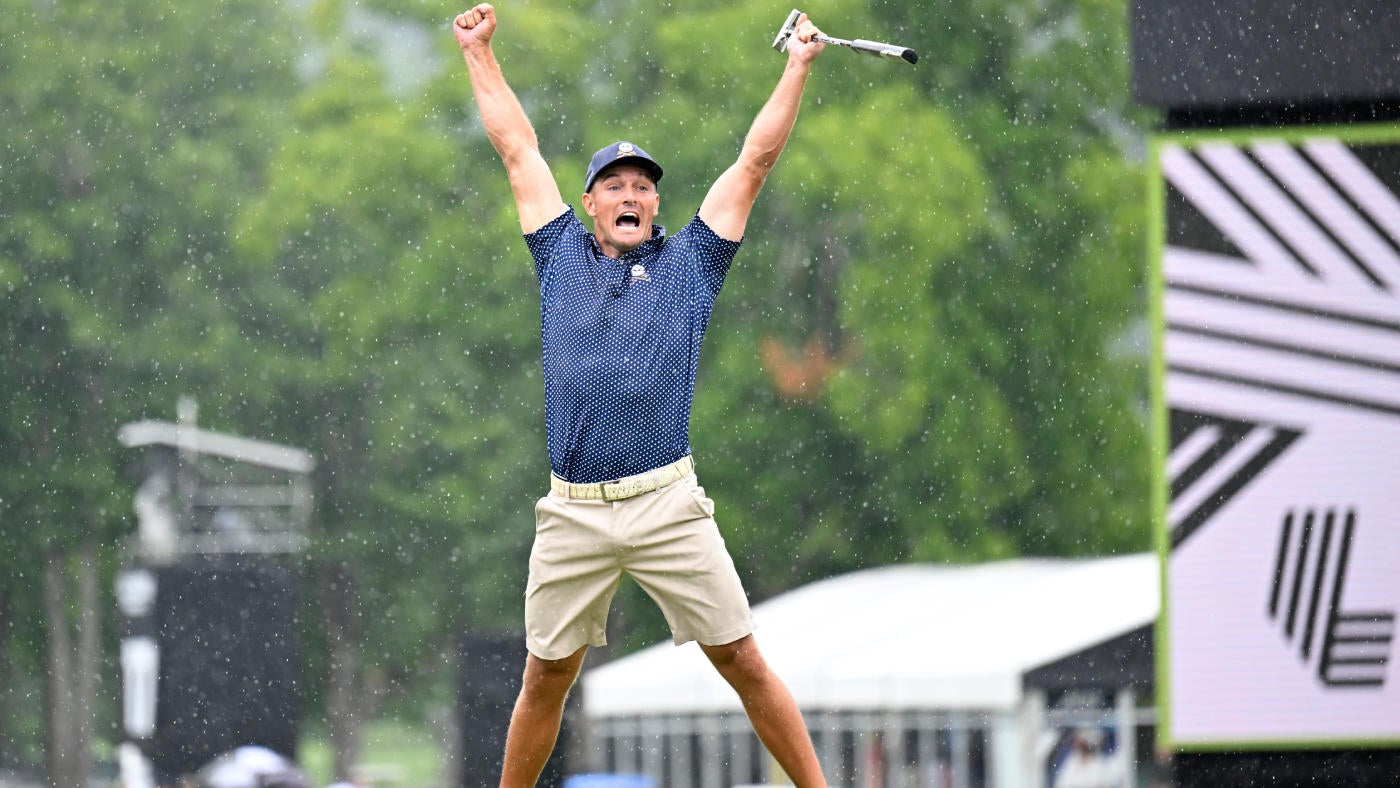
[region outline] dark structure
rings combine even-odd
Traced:
[[[157,723],[149,754],[159,773],[190,774],[220,755],[241,746],[259,745],[291,757],[296,754],[301,712],[299,633],[302,627],[299,578],[291,567],[274,563],[227,560],[161,568],[156,573],[159,591],[155,607],[156,639],[162,661],[156,696]]]
[[[1177,756],[1174,768],[1174,783],[1180,786],[1210,786],[1214,788],[1254,788],[1258,786],[1314,786],[1318,788],[1337,786],[1394,786],[1400,772],[1400,750],[1379,750],[1195,753]]]
[[[461,756],[458,784],[463,788],[493,785],[499,781],[510,715],[521,687],[522,670],[526,657],[523,635],[515,634],[497,636],[469,635],[462,638],[459,653],[459,678],[457,710],[461,734]],[[542,788],[560,788],[563,782],[565,761],[571,725],[570,710],[566,708],[565,721],[561,727],[559,741],[537,784]]]
[[[1027,672],[1023,681],[1024,686],[1052,693],[1089,689],[1112,691],[1130,687],[1140,695],[1149,695],[1153,690],[1155,682],[1153,624],[1148,624]]]
[[[136,774],[122,774],[124,784],[139,786],[188,774],[239,746],[259,745],[293,759],[296,753],[302,706],[300,633],[302,608],[300,566],[295,557],[303,545],[312,504],[309,455],[298,449],[197,429],[192,401],[181,401],[180,423],[146,421],[125,425],[118,436],[123,445],[137,452],[131,467],[139,488],[134,498],[139,527],[130,544],[126,567],[118,576],[117,596],[122,617],[123,729],[127,743],[138,749],[145,762]]]
[[[1292,156],[1292,149],[1255,147],[1237,141],[1252,138],[1268,145],[1282,130],[1296,135],[1309,129],[1334,129],[1400,120],[1400,8],[1394,0],[1304,0],[1287,4],[1265,0],[1133,0],[1131,15],[1133,93],[1138,102],[1162,111],[1164,137],[1182,131],[1223,130],[1234,132],[1237,148],[1225,151],[1220,143],[1204,154],[1182,143],[1163,166],[1166,173],[1163,225],[1166,245],[1257,265],[1272,262],[1256,248],[1242,250],[1226,243],[1201,243],[1199,239],[1233,238],[1225,212],[1208,219],[1196,211],[1206,197],[1183,195],[1182,184],[1207,187],[1225,204],[1249,205],[1237,221],[1260,224],[1276,239],[1288,239],[1287,228],[1262,208],[1250,186],[1227,175],[1226,155],[1247,171],[1255,165],[1277,178],[1260,180],[1261,188],[1285,195],[1284,209],[1306,214],[1299,184],[1281,176],[1272,155]],[[1191,748],[1168,740],[1176,786],[1391,786],[1400,774],[1400,751],[1380,741],[1374,749],[1361,740],[1329,747],[1324,743],[1250,745],[1233,752],[1229,743]],[[1224,436],[1258,426],[1184,411],[1178,402],[1170,402],[1174,449],[1186,420]],[[1399,169],[1392,163],[1397,146],[1354,144],[1346,150],[1381,182]],[[1106,667],[1121,659],[1125,673],[1134,673],[1142,651],[1135,634],[1100,654]],[[1196,517],[1168,523],[1172,553],[1217,513],[1203,506]],[[1170,481],[1174,501],[1213,458],[1205,455]],[[1168,292],[1192,294],[1190,282],[1173,280],[1167,263]],[[1053,686],[1063,680],[1049,665],[1036,681]],[[1168,349],[1169,376],[1183,362]],[[1220,505],[1239,489],[1221,491],[1211,498]],[[1346,177],[1333,175],[1328,187],[1346,187]],[[1328,278],[1314,270],[1303,278],[1311,283]],[[1165,659],[1172,646],[1164,643],[1156,658]],[[1351,204],[1359,215],[1369,207],[1359,202]],[[1185,331],[1168,323],[1167,336]],[[1385,281],[1371,274],[1381,292]],[[1250,481],[1240,474],[1237,489]],[[1253,381],[1232,381],[1245,388]],[[1268,464],[1263,454],[1254,465]],[[1238,658],[1222,652],[1221,660]]]
[[[1154,758],[1157,717],[1155,709],[1141,704],[1152,699],[1155,687],[1154,621],[1025,672],[1022,683],[1027,696],[1041,699],[1045,715],[1045,730],[1059,733],[1056,750],[1046,754],[1047,768],[1061,749],[1072,745],[1074,729],[1101,727],[1108,721],[1112,722],[1113,747],[1131,767],[1130,785],[1157,785],[1163,778],[1166,768]],[[1044,784],[1053,784],[1053,776],[1047,773]]]
[[[1164,110],[1168,128],[1364,122],[1400,118],[1400,16],[1393,0],[1305,0],[1282,3],[1271,0],[1134,0],[1132,5],[1133,93],[1140,103]]]

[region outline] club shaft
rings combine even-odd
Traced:
[[[847,47],[854,50],[877,56],[913,63],[917,62],[918,56],[912,49],[900,46],[879,42],[860,39],[852,40],[841,39],[822,34],[818,34],[813,38],[824,43]]]

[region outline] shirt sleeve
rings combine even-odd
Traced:
[[[557,217],[534,232],[523,235],[525,241],[534,261],[535,270],[538,278],[543,280],[548,264],[559,241],[572,226],[581,224],[572,206],[565,206],[564,210]]]
[[[717,235],[697,213],[691,221],[681,232],[689,234],[699,267],[699,272],[713,293],[718,294],[724,282],[733,260],[742,242],[725,239]]]

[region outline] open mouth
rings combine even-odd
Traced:
[[[617,227],[626,228],[639,228],[641,224],[640,216],[636,212],[630,211],[626,211],[619,215],[615,223]]]

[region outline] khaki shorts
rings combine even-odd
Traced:
[[[747,597],[713,516],[714,506],[692,473],[656,490],[620,500],[606,501],[567,498],[553,491],[536,504],[536,535],[530,559],[525,611],[527,649],[538,658],[554,660],[568,657],[584,645],[605,646],[607,613],[623,573],[630,575],[657,603],[671,628],[676,645],[695,640],[707,645],[727,644],[750,634],[754,628]]]

